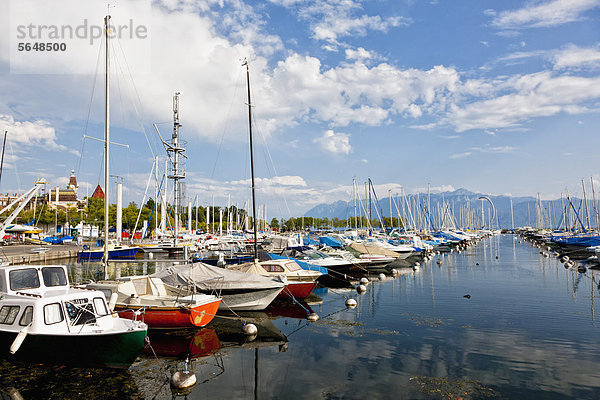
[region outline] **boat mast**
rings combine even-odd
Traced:
[[[253,248],[254,252],[254,260],[258,261],[257,244],[256,208],[255,193],[254,161],[253,158],[253,143],[252,126],[251,103],[251,96],[249,74],[249,68],[248,61],[245,59],[242,65],[246,67],[247,83],[247,93],[248,109],[249,131],[250,163],[251,161],[251,188],[252,196],[253,218],[253,228],[254,244]]]
[[[110,70],[109,55],[109,37],[110,15],[107,15],[104,20],[105,26],[105,136],[104,169],[104,188],[105,192],[104,201],[104,251],[103,256],[104,278],[108,280],[108,263],[109,253],[108,249],[109,219],[109,155],[110,131],[109,127],[110,117],[109,94],[109,74]]]
[[[177,246],[179,229],[179,212],[180,188],[179,181],[182,177],[179,172],[179,155],[182,150],[179,146],[178,130],[180,126],[178,110],[179,96],[180,92],[176,92],[173,98],[173,123],[172,146],[173,155],[172,164],[173,169],[171,178],[173,179],[174,183],[174,235],[173,240],[174,246]]]

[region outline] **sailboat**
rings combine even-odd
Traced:
[[[216,292],[223,299],[219,309],[224,310],[247,311],[264,310],[285,288],[288,281],[284,278],[263,276],[242,272],[227,270],[198,262],[187,265],[172,265],[152,275],[161,279],[169,287],[186,288],[188,293],[209,293]],[[248,85],[248,97],[250,132],[250,144],[253,210],[253,261],[258,263],[256,216],[254,166],[252,140],[252,122],[248,63],[244,62],[243,66],[246,66]]]
[[[131,258],[137,253],[138,248],[119,244],[118,242],[109,240],[109,188],[110,134],[110,70],[109,35],[108,33],[110,16],[107,16],[105,29],[107,30],[105,44],[105,127],[104,150],[104,187],[105,191],[104,204],[104,241],[101,250],[86,248],[78,252],[78,260],[83,261],[96,260],[101,259],[104,266],[105,274],[106,278],[108,275],[108,260],[116,258]]]
[[[46,266],[19,266],[0,267],[0,353],[10,354],[19,359],[47,363],[126,368],[130,366],[144,346],[148,328],[145,323],[129,319],[115,318],[102,292],[70,286],[66,265]],[[108,29],[110,23],[110,15],[104,18],[106,39],[106,77],[108,93]],[[108,94],[105,107],[108,113]]]
[[[181,296],[181,291],[166,288],[163,282],[158,279],[147,276],[124,277],[116,280],[108,280],[108,261],[111,257],[108,243],[103,246],[102,262],[105,270],[105,279],[99,282],[87,284],[86,288],[102,291],[107,299],[111,299],[114,309],[125,317],[145,321],[151,328],[178,328],[203,327],[211,321],[222,299],[210,294],[192,294],[188,296]],[[109,196],[109,150],[110,146],[109,133],[109,76],[108,37],[107,35],[106,62],[106,97],[105,120],[105,143],[104,176],[105,189],[104,216],[105,220],[104,233],[105,238],[108,238]]]

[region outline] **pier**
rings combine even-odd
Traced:
[[[2,258],[7,261],[12,265],[35,263],[62,260],[77,258],[78,247],[73,244],[67,244],[65,245],[44,246],[36,245],[20,245],[2,246]],[[44,252],[34,252],[34,249],[37,249],[41,247],[48,248],[48,250]]]

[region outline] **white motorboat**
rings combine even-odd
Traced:
[[[114,317],[101,291],[70,287],[65,265],[42,266],[19,266],[0,267],[0,352],[10,356],[29,361],[60,364],[123,368],[129,367],[143,348],[148,326],[142,322]]]

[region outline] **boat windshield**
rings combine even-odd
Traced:
[[[295,262],[289,262],[285,264],[289,271],[295,271],[302,270],[302,268]]]
[[[76,299],[69,301],[65,302],[65,306],[67,313],[72,325],[82,325],[86,324],[90,322],[94,322],[96,318],[93,305],[89,299]]]
[[[324,254],[313,250],[306,250],[308,251],[304,251],[304,255],[310,258],[310,259],[317,260],[326,258],[328,257]]]
[[[27,268],[25,269],[21,269],[13,270],[9,272],[9,276],[10,286],[11,290],[20,290],[25,289],[40,288],[40,282],[37,270],[34,268]]]
[[[49,287],[64,286],[68,285],[67,279],[63,267],[43,267],[42,270],[43,281],[45,286]]]

